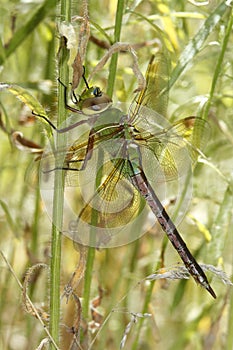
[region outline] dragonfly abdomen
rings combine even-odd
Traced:
[[[211,287],[203,270],[197,262],[189,250],[187,246],[179,233],[175,225],[167,213],[165,209],[156,195],[154,191],[148,182],[145,175],[142,170],[130,177],[134,185],[145,199],[153,212],[162,228],[177,251],[184,263],[188,271],[192,275],[196,282],[203,286],[215,299],[216,297],[215,293]]]

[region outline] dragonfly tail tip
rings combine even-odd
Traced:
[[[217,297],[214,291],[210,285],[208,285],[207,287],[206,285],[206,290],[210,293],[213,298],[216,299]]]

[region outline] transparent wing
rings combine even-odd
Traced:
[[[87,199],[77,219],[77,228],[73,237],[74,241],[93,246],[100,246],[113,245],[117,240],[122,241],[122,236],[124,236],[124,242],[129,241],[129,235],[133,236],[130,240],[134,240],[137,236],[141,234],[140,230],[136,231],[132,229],[132,224],[136,218],[138,218],[144,207],[145,202],[136,189],[132,184],[130,180],[128,165],[128,160],[121,158],[113,160],[110,160],[102,165],[99,169],[97,175],[99,185],[95,184],[96,189],[92,189],[93,194],[85,195]]]
[[[140,119],[139,111],[142,106],[146,107],[158,113],[159,115],[166,116],[167,111],[168,99],[168,81],[170,69],[170,64],[167,57],[164,53],[158,53],[156,56],[152,56],[147,69],[146,76],[146,87],[141,92],[135,99],[136,107],[132,114],[131,119],[131,123],[136,124],[139,117]]]
[[[67,139],[67,145],[61,149],[53,148],[53,152],[50,146],[44,153],[41,160],[41,175],[44,179],[45,182],[51,173],[57,170],[66,170],[65,179],[66,186],[80,186],[79,181],[79,172],[84,170],[87,167],[88,163],[92,157],[94,150],[100,148],[104,149],[104,152],[111,153],[116,153],[119,151],[120,143],[113,143],[108,141],[115,137],[121,137],[122,131],[122,127],[117,124],[106,124],[106,125],[98,127],[82,134],[79,138],[73,141],[71,138]],[[93,174],[91,166],[89,167],[89,171]],[[105,147],[106,142],[109,142],[107,147]]]
[[[188,168],[188,164],[194,165],[197,159],[208,140],[210,133],[209,123],[200,118],[192,117],[188,117],[177,122],[171,126],[158,131],[158,127],[152,126],[150,130],[140,130],[136,136],[135,134],[135,139],[142,149],[142,154],[146,163],[145,168],[150,167],[151,161],[151,157],[154,155],[161,173],[164,181],[176,179],[184,173]]]

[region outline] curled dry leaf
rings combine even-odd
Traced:
[[[96,66],[89,78],[90,81],[94,75],[100,70],[101,70],[106,63],[113,54],[121,51],[128,52],[132,55],[133,60],[133,64],[132,68],[134,73],[137,78],[138,82],[138,86],[136,90],[134,92],[142,91],[146,86],[146,81],[141,71],[140,70],[136,53],[132,47],[129,43],[118,42],[114,44],[113,44],[99,62]]]
[[[47,269],[48,265],[42,263],[38,263],[29,268],[26,273],[23,285],[23,300],[22,300],[25,311],[31,315],[37,318],[37,314],[39,315],[41,319],[45,321],[49,321],[49,315],[43,308],[35,306],[35,304],[33,304],[29,303],[28,294],[28,287],[34,275],[38,270],[39,269]]]
[[[78,86],[81,79],[83,75],[83,65],[86,54],[86,50],[90,35],[90,27],[88,11],[88,5],[86,1],[83,1],[83,12],[82,21],[79,32],[79,40],[77,53],[75,57],[74,61],[72,65],[73,70],[72,87],[73,92]]]
[[[65,286],[63,294],[63,298],[64,296],[67,298],[67,302],[71,295],[73,295],[75,289],[76,289],[84,275],[86,263],[87,251],[87,247],[77,244],[75,244],[75,248],[79,251],[80,255],[79,258],[79,262],[74,272],[73,273],[71,278],[67,285]]]
[[[16,131],[15,131],[11,133],[11,138],[14,144],[19,150],[29,152],[35,154],[39,154],[43,153],[43,148],[39,145],[32,141],[24,137],[22,132]]]

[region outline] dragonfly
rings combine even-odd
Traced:
[[[168,101],[168,79],[165,74],[166,60],[164,56],[158,54],[151,57],[146,73],[146,86],[137,95],[126,112],[121,108],[112,105],[112,100],[97,87],[90,88],[85,78],[86,90],[78,99],[73,93],[74,107],[69,105],[67,99],[67,89],[64,84],[64,93],[65,105],[72,112],[77,113],[83,118],[60,129],[54,126],[51,121],[44,117],[56,132],[74,134],[72,141],[64,150],[58,149],[53,150],[54,160],[61,159],[61,165],[55,164],[47,166],[50,152],[45,152],[43,159],[42,174],[46,176],[51,173],[61,170],[65,172],[65,182],[71,186],[85,187],[82,193],[85,198],[84,203],[75,222],[75,229],[71,230],[73,239],[82,244],[96,244],[96,237],[99,238],[98,244],[106,240],[124,236],[124,227],[141,216],[144,206],[149,207],[182,260],[188,271],[197,283],[203,287],[216,299],[216,295],[210,284],[205,273],[189,250],[176,226],[156,193],[158,186],[153,179],[162,177],[164,181],[169,181],[179,177],[185,169],[184,163],[188,160],[193,165],[206,141],[205,137],[208,133],[208,123],[201,118],[190,116],[170,125],[165,117]],[[88,226],[92,235],[83,242]],[[78,136],[77,129],[81,130]],[[91,241],[94,233],[94,242]]]

